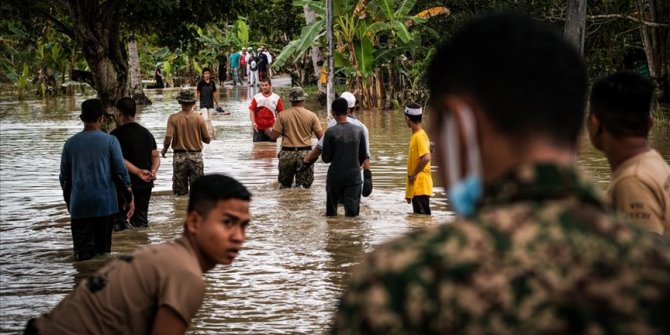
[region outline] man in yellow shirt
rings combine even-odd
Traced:
[[[633,72],[621,71],[595,81],[591,92],[588,125],[590,138],[595,148],[603,152],[607,158],[612,171],[612,180],[607,193],[612,206],[617,211],[636,221],[650,231],[670,239],[670,167],[663,157],[648,144],[647,137],[653,123],[650,113],[654,87],[651,81]]]
[[[407,165],[406,199],[407,203],[412,203],[414,214],[422,214],[431,215],[430,204],[430,198],[433,194],[432,189],[433,185],[430,167],[431,156],[430,151],[430,142],[427,134],[422,125],[422,110],[421,106],[415,103],[411,103],[405,106],[405,120],[409,128],[413,129],[410,141]]]

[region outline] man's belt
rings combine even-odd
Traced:
[[[173,150],[174,153],[198,153],[202,152],[200,150],[196,151],[186,150]]]
[[[311,150],[312,148],[311,146],[295,147],[289,147],[283,146],[282,145],[281,150],[286,151],[304,151]]]

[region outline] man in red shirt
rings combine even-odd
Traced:
[[[263,132],[267,129],[271,129],[275,122],[276,114],[284,110],[281,98],[276,94],[272,92],[271,83],[270,78],[266,78],[261,81],[261,92],[256,94],[252,99],[249,108],[251,121],[253,129],[253,142],[274,141]]]

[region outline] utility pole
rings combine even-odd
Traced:
[[[327,15],[326,22],[326,34],[328,45],[327,60],[328,64],[327,87],[327,106],[328,118],[331,114],[331,106],[334,99],[334,71],[333,52],[334,48],[333,41],[333,0],[326,0],[326,11]]]

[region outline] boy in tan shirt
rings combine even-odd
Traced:
[[[603,151],[609,162],[612,172],[612,182],[608,190],[608,196],[614,209],[638,222],[648,230],[670,239],[670,167],[660,154],[647,143],[647,136],[653,124],[650,110],[654,87],[649,80],[633,72],[618,72],[597,80],[592,87],[590,102],[590,111],[588,119],[588,129],[591,141],[596,149]]]
[[[75,289],[49,312],[29,321],[24,334],[176,334],[183,335],[193,317],[199,309],[205,294],[205,285],[203,274],[219,264],[231,264],[238,254],[246,237],[245,232],[250,216],[249,212],[250,192],[241,184],[228,176],[214,174],[203,176],[193,183],[182,237],[163,244],[146,246],[129,255],[113,260],[90,277],[82,281]]]

